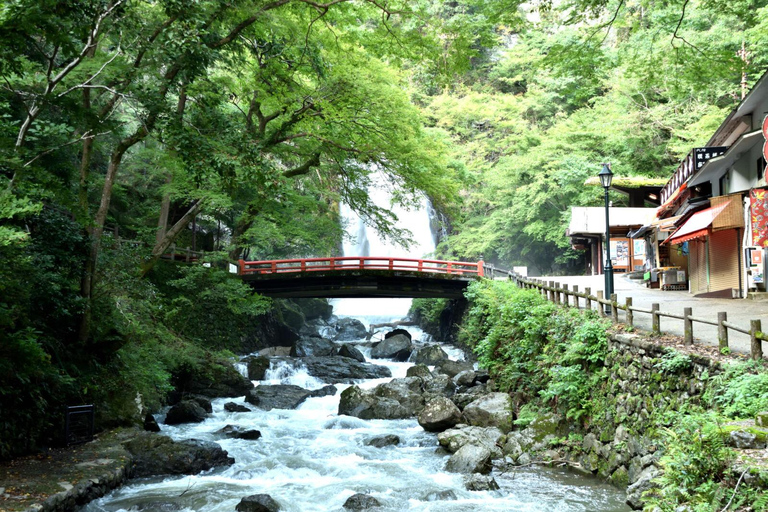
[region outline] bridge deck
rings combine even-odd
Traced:
[[[273,297],[321,297],[332,298],[369,297],[434,298],[460,298],[469,283],[484,275],[483,262],[475,263],[380,257],[343,257],[339,258],[322,258],[239,262],[239,275],[260,294]]]

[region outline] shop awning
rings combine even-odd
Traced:
[[[717,206],[705,209],[694,214],[676,231],[663,243],[680,244],[690,240],[703,237],[709,235],[711,225],[715,219],[731,202],[730,200]]]

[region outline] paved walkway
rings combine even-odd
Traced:
[[[652,303],[660,303],[660,311],[683,315],[683,308],[691,307],[693,316],[705,318],[716,321],[718,312],[726,312],[728,321],[748,330],[752,319],[761,319],[763,331],[768,331],[768,301],[756,301],[744,299],[717,299],[693,297],[688,291],[667,291],[647,288],[640,282],[629,279],[626,275],[618,274],[615,278],[615,290],[620,304],[624,303],[626,297],[632,297],[634,306],[650,310]],[[604,290],[604,275],[595,276],[546,276],[534,278],[568,285],[570,289],[576,284],[582,293],[586,287],[590,287],[594,296],[598,290]],[[694,342],[717,346],[717,327],[695,322],[693,326]],[[750,350],[750,336],[729,329],[729,345],[731,350],[748,354]],[[661,317],[661,331],[684,336],[683,320]],[[635,311],[634,326],[647,331],[651,331],[651,315]],[[619,321],[625,321],[625,312],[619,311]],[[768,343],[763,342],[763,351],[768,355]],[[582,306],[584,301],[580,299]]]

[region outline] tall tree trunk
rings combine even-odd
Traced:
[[[145,138],[149,133],[147,125],[141,127],[133,134],[120,142],[111,155],[102,191],[100,204],[95,216],[91,237],[91,246],[82,283],[82,295],[86,304],[79,331],[79,341],[86,342],[90,335],[92,319],[92,298],[100,246],[110,205],[114,183],[124,155],[128,149]]]
[[[170,193],[166,193],[163,197],[158,222],[158,228],[156,234],[156,244],[161,242],[164,238],[166,234],[171,201]],[[166,180],[166,184],[170,184],[173,176],[169,175]]]
[[[143,277],[153,268],[162,255],[174,241],[180,233],[199,212],[204,204],[204,199],[198,199],[180,219],[167,232],[163,238],[156,243],[152,250],[150,258],[142,266],[140,275]]]

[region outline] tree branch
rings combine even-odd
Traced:
[[[90,130],[85,132],[82,136],[77,139],[68,142],[48,149],[40,153],[30,160],[23,164],[23,167],[27,167],[33,163],[38,159],[52,152],[65,147],[78,143],[78,142],[95,138],[99,136],[108,134],[110,131],[98,133],[99,134],[91,134]]]
[[[318,152],[311,156],[308,160],[301,165],[292,169],[287,170],[283,172],[283,176],[288,178],[307,174],[311,169],[320,165],[320,153]]]

